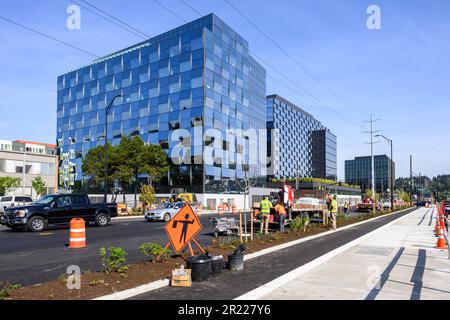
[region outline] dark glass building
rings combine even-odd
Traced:
[[[372,172],[371,156],[365,156],[361,157],[357,157],[353,160],[349,160],[345,161],[345,180],[347,183],[359,185],[362,189],[364,191],[371,188],[371,170]],[[385,193],[390,187],[392,174],[395,178],[395,165],[387,155],[377,155],[374,157],[375,169],[375,188],[377,193]],[[391,163],[394,170],[391,170]]]
[[[160,144],[172,160],[176,146],[189,134],[191,143],[183,157],[184,163],[172,163],[168,176],[159,182],[156,192],[165,193],[174,188],[181,188],[188,192],[205,193],[233,193],[239,190],[235,180],[242,179],[252,154],[266,147],[266,140],[260,146],[239,135],[226,134],[230,130],[266,129],[266,71],[250,55],[248,42],[215,15],[211,14],[180,27],[120,51],[99,59],[88,65],[58,77],[57,124],[58,143],[65,160],[69,179],[83,181],[82,159],[91,148],[104,144],[105,109],[114,96],[121,94],[125,97],[116,100],[108,118],[108,137],[113,145],[118,144],[123,136],[140,136],[147,144]],[[206,147],[213,142],[214,156],[223,160],[208,164],[201,160]],[[253,166],[262,170],[260,174],[264,175],[263,159],[258,159]],[[221,132],[221,137],[210,137],[208,133],[211,128]]]
[[[315,178],[324,178],[332,180],[337,180],[337,137],[327,129],[317,130],[312,132],[312,176]]]
[[[337,173],[337,147],[336,136],[334,135],[310,114],[299,107],[280,96],[276,95],[269,95],[266,101],[267,108],[268,148],[268,154],[271,161],[270,171],[268,175],[273,178],[315,177],[336,179]]]

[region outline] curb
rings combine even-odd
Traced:
[[[164,280],[160,280],[143,285],[130,289],[103,296],[98,298],[92,299],[93,300],[124,300],[131,297],[135,296],[151,291],[159,289],[165,287],[169,285],[169,281],[170,280],[166,279]]]
[[[366,223],[385,217],[400,213],[410,209],[409,208],[403,210],[373,218],[339,228],[335,231],[328,231],[304,238],[296,240],[262,250],[244,256],[244,261],[250,260],[264,255],[296,245],[304,242],[325,236],[334,233],[338,232]],[[123,300],[142,294],[168,286],[170,282],[167,278],[166,280],[159,280],[133,288],[96,298],[91,300]],[[407,216],[397,219],[388,224],[381,227],[362,237],[365,237]],[[301,268],[306,266],[311,263],[324,257],[341,248],[338,248],[303,266]],[[343,246],[345,246],[361,238],[359,238]],[[242,299],[243,296],[234,299]],[[416,212],[414,211],[410,213]]]

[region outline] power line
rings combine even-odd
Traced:
[[[297,83],[289,77],[280,71],[268,62],[263,59],[255,53],[250,50],[249,49],[249,53],[262,63],[266,65],[275,72],[277,73],[287,80],[295,86],[307,94],[308,96],[302,94],[295,90],[300,96],[311,101],[312,102],[317,104],[318,106],[327,108],[331,111],[336,113],[344,119],[361,128],[361,125],[349,118],[342,114],[336,109],[332,107],[319,98],[314,96],[313,94],[302,86]],[[200,12],[190,5],[184,0],[178,0],[181,2],[199,15],[202,16]]]
[[[265,61],[260,57],[253,52],[249,51],[252,56],[253,56],[274,71],[290,82],[298,88],[305,92],[309,97],[299,94],[304,98],[316,103],[318,103],[318,106],[324,107],[340,116],[344,119],[359,127],[363,127],[360,124],[346,116],[320,99],[316,97],[303,87],[286,75],[274,67],[266,61]]]
[[[200,12],[190,5],[190,4],[183,0],[178,0],[181,2],[186,6],[195,12],[200,16],[203,16]]]
[[[289,89],[297,93],[298,95],[315,103],[319,102],[318,106],[323,107],[325,106],[332,110],[342,117],[356,125],[360,126],[355,122],[341,114],[336,110],[320,101],[320,100],[316,98],[305,89],[299,85],[291,79],[271,65],[266,61],[259,57],[255,53],[251,52],[250,53],[262,62],[267,65],[273,70],[282,76],[297,87],[310,94],[313,99],[315,98],[316,101],[314,101],[310,98],[302,94],[297,90],[283,83],[277,79],[269,75],[271,77]],[[180,19],[186,22],[187,20],[177,14],[166,6],[161,4],[158,0],[152,0],[156,3],[168,11],[176,16]],[[99,11],[116,20],[126,25],[128,25],[127,23],[117,18],[111,14],[97,7],[94,7]],[[202,16],[200,12],[183,0],[179,0],[181,2],[199,15]],[[339,135],[345,137],[350,140],[360,142],[352,137],[339,133]],[[90,10],[93,13],[105,19],[110,22],[116,24],[97,13]],[[132,27],[136,30],[141,33],[142,33],[138,28]],[[127,29],[120,26],[122,28],[127,31],[132,32],[132,31]],[[81,0],[86,3],[89,4],[86,0]]]
[[[184,22],[188,22],[188,21],[179,15],[168,7],[161,3],[157,0],[152,0],[160,6],[164,8],[165,9],[170,12]]]
[[[336,97],[344,103],[350,105],[354,109],[365,116],[367,115],[357,108],[349,104],[339,95],[314,74],[307,68],[302,64],[292,55],[288,51],[284,49],[274,40],[265,32],[257,25],[246,15],[236,7],[228,0],[224,0],[228,5],[240,15],[259,32],[275,46],[287,56],[298,66],[310,76],[324,87]]]
[[[80,0],[84,3],[95,9],[109,17],[119,22],[137,32],[141,34],[147,38],[151,38],[150,36],[131,25],[118,18],[111,15],[105,11],[92,4],[87,1],[83,0]],[[155,1],[157,0],[153,0]]]
[[[27,30],[52,40],[64,45],[72,48],[84,53],[92,56],[96,58],[99,58],[100,56],[76,46],[61,40],[37,30],[19,23],[10,19],[0,16],[0,19]]]
[[[120,28],[133,34],[143,39],[148,39],[149,37],[145,35],[145,37],[142,32],[139,31],[139,33],[124,27],[124,25],[118,23],[108,18],[94,10],[78,2],[73,0],[68,0],[75,4],[85,9],[103,19],[115,25]],[[82,1],[89,5],[94,6],[90,4],[86,1]]]

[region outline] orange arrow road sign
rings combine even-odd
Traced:
[[[186,204],[165,226],[166,232],[175,251],[179,254],[184,247],[197,235],[202,228],[202,226],[198,217],[190,204]]]

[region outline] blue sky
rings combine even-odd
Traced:
[[[223,0],[184,0],[203,14],[214,12],[249,41],[251,50],[320,100],[316,103],[300,95],[301,91],[277,73],[268,68],[268,94],[277,93],[300,106],[320,120],[338,136],[339,178],[344,176],[344,160],[369,153],[368,135],[362,133],[370,114],[379,119],[375,127],[394,140],[398,176],[409,176],[409,154],[414,156],[414,172],[432,176],[443,173],[450,173],[448,120],[450,116],[450,18],[450,2],[443,0],[390,1],[386,0],[322,0],[314,1],[295,0],[264,1],[250,0],[230,1],[328,87],[338,94],[338,98],[291,60],[237,13]],[[56,76],[93,61],[92,57],[0,20],[0,106],[1,114],[0,139],[27,139],[53,143],[56,135]],[[0,15],[41,31],[101,56],[134,44],[143,40],[81,8],[81,30],[70,30],[66,28],[67,8],[72,3],[68,0],[16,1],[3,1]],[[88,0],[93,4],[153,36],[183,24],[181,20],[151,0],[106,1]],[[178,0],[158,0],[188,21],[198,18],[197,14]],[[377,4],[381,9],[382,29],[371,31],[366,26],[368,5]],[[376,153],[389,153],[387,142],[381,141],[375,147]]]

